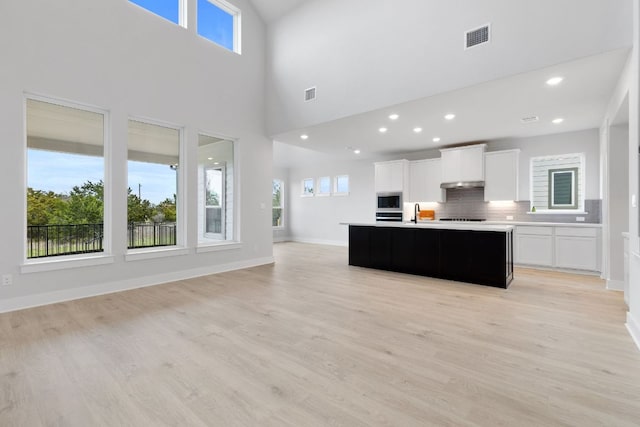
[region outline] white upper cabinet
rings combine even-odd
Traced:
[[[442,174],[442,164],[441,159],[426,159],[428,160],[413,161],[409,163],[409,176],[409,201],[413,203],[420,202],[445,202],[446,192],[440,186]]]
[[[485,180],[484,161],[484,153],[486,144],[479,144],[477,145],[440,150],[442,157],[442,183],[481,181]]]
[[[375,190],[377,193],[384,192],[399,192],[408,191],[409,169],[407,160],[396,160],[398,161],[380,162],[375,164]]]
[[[484,195],[485,201],[515,201],[519,200],[518,193],[519,150],[507,150],[503,151],[485,153],[485,182]]]

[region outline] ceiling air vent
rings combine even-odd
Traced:
[[[467,31],[465,34],[465,50],[482,44],[490,42],[490,25],[488,24],[481,27]]]
[[[528,116],[530,117],[525,117],[521,118],[521,122],[526,124],[527,123],[531,123],[540,121],[538,116]]]
[[[304,96],[305,102],[306,102],[314,100],[316,97],[316,87],[312,87],[305,90],[305,98]]]

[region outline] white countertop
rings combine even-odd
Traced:
[[[412,222],[381,222],[359,223],[341,223],[341,225],[366,226],[379,227],[413,228],[430,228],[439,229],[460,230],[483,231],[492,231],[505,232],[513,229],[513,225],[488,224],[485,222],[478,223],[462,222],[449,222],[430,221],[426,222],[418,222],[417,224]]]

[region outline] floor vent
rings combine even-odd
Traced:
[[[488,24],[481,27],[471,30],[470,30],[465,33],[465,50],[482,44],[488,43],[490,40],[490,25]]]
[[[538,116],[530,116],[528,117],[521,118],[521,122],[526,124],[527,123],[531,123],[540,121]]]
[[[305,102],[307,102],[316,99],[316,87],[312,87],[305,90],[305,97],[304,95]]]

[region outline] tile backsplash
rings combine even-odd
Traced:
[[[484,202],[484,188],[473,188],[471,189],[447,189],[447,202],[443,203],[420,205],[424,209],[432,209],[436,211],[436,219],[445,218],[483,218],[490,221],[507,221],[507,216],[513,216],[513,221],[528,222],[542,222],[575,223],[578,216],[585,218],[584,223],[601,223],[601,199],[585,200],[585,209],[588,214],[529,214],[530,201],[506,202]]]

